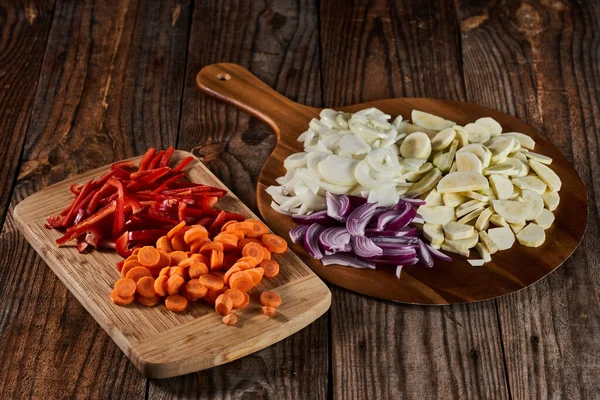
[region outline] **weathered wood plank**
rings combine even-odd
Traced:
[[[468,100],[512,114],[539,128],[574,164],[587,187],[590,201],[590,213],[586,235],[580,247],[560,269],[532,287],[499,300],[500,321],[511,394],[515,398],[594,398],[600,390],[600,349],[597,338],[600,333],[600,310],[598,298],[600,291],[600,262],[598,250],[600,233],[599,204],[600,185],[597,177],[600,172],[599,150],[600,126],[600,109],[597,99],[600,82],[597,68],[599,42],[596,33],[600,27],[600,5],[596,2],[559,2],[511,2],[501,5],[459,1],[457,6],[460,19],[464,67]]]
[[[178,147],[192,152],[203,159],[210,169],[247,204],[255,209],[255,191],[258,174],[263,164],[275,145],[275,137],[268,127],[231,107],[201,95],[195,85],[195,77],[202,66],[217,62],[235,62],[248,68],[261,79],[285,95],[298,101],[314,105],[321,104],[319,65],[317,11],[315,1],[238,1],[232,2],[210,1],[196,1],[190,39],[180,134]],[[308,327],[288,339],[252,355],[225,365],[195,374],[163,381],[150,380],[149,397],[154,399],[207,397],[224,398],[236,397],[283,398],[325,398],[327,394],[328,370],[328,317],[324,316]]]
[[[0,13],[2,17],[0,41],[0,153],[2,157],[2,167],[0,171],[0,227],[3,223],[18,169],[19,160],[31,114],[41,68],[55,0],[27,1],[16,1],[0,3]],[[25,171],[31,168],[35,169],[36,165],[25,165]]]
[[[462,306],[437,308],[408,306],[379,301],[333,288],[333,300],[331,309],[333,392],[335,398],[508,398],[495,305],[491,302]],[[321,31],[324,97],[326,107],[392,97],[415,96],[465,100],[460,63],[459,35],[454,7],[451,3],[395,2],[374,1],[366,5],[340,1],[323,3],[321,7]]]
[[[34,173],[23,176],[12,199],[13,206],[22,198],[69,175],[141,152],[149,145],[162,146],[175,143],[179,117],[188,34],[189,2],[151,2],[142,5],[134,0],[114,3],[90,1],[57,3],[22,159],[40,166]],[[59,398],[68,397],[91,398],[143,398],[147,382],[112,341],[45,265],[15,229],[11,212],[0,237],[1,260],[0,291],[3,300],[0,305],[0,398]]]

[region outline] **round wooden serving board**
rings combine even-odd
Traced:
[[[413,108],[435,114],[463,125],[485,116],[494,118],[503,126],[503,130],[521,132],[530,136],[537,142],[535,151],[553,158],[552,168],[564,182],[560,191],[561,203],[555,212],[556,220],[552,227],[546,231],[547,240],[540,248],[527,248],[516,243],[510,250],[497,252],[483,267],[472,267],[463,256],[452,254],[453,262],[449,263],[437,260],[433,269],[417,266],[404,268],[400,279],[395,278],[391,269],[365,270],[339,266],[323,266],[319,260],[312,259],[300,244],[290,246],[322,278],[331,283],[365,295],[412,304],[455,304],[487,300],[523,289],[544,277],[561,265],[575,250],[583,237],[588,215],[588,202],[586,188],[574,168],[555,146],[532,127],[520,120],[506,114],[480,106],[462,102],[424,98],[400,98],[369,102],[336,109],[342,111],[353,112],[370,107],[375,107],[393,116],[401,115],[409,119]],[[214,64],[205,67],[197,75],[197,84],[202,92],[237,107],[270,125],[277,135],[277,145],[263,167],[258,180],[257,202],[260,213],[275,232],[289,240],[288,232],[295,224],[289,217],[278,214],[270,206],[271,198],[264,189],[274,184],[276,178],[285,174],[284,159],[292,153],[303,151],[302,144],[295,139],[306,130],[311,119],[317,118],[321,109],[298,104],[279,94],[242,67],[234,64]]]

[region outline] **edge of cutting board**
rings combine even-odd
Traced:
[[[108,296],[114,282],[120,276],[113,264],[121,258],[113,252],[97,251],[82,255],[73,247],[58,249],[52,241],[60,236],[58,231],[43,229],[44,217],[48,215],[46,208],[59,209],[66,206],[65,201],[73,200],[67,188],[73,183],[81,182],[105,170],[106,166],[82,174],[46,188],[21,201],[15,208],[13,214],[19,230],[51,269],[142,373],[151,378],[168,378],[205,369],[232,361],[267,347],[293,334],[313,322],[327,311],[331,303],[331,294],[327,286],[290,250],[276,257],[283,261],[280,276],[261,284],[264,290],[275,290],[285,300],[274,319],[263,316],[255,298],[247,309],[235,311],[241,318],[236,326],[226,326],[210,306],[198,306],[183,314],[170,313],[162,306],[149,308],[134,304],[124,307],[113,305]],[[227,188],[196,158],[185,171],[192,181],[198,182],[200,177],[206,178],[201,183]],[[230,190],[218,204],[249,217],[257,218]],[[144,324],[160,323],[163,327],[156,332],[142,333]],[[175,150],[172,159],[177,160],[193,154]],[[94,280],[86,278],[85,268],[94,267]],[[52,195],[59,195],[62,200],[50,200]],[[133,157],[135,162],[142,157]]]

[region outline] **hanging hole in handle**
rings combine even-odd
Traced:
[[[222,81],[227,81],[231,79],[231,75],[230,75],[227,73],[219,73],[217,76],[218,79]]]

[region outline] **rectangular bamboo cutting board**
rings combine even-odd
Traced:
[[[239,318],[236,326],[225,326],[213,308],[203,302],[192,303],[184,313],[169,312],[162,304],[155,307],[146,307],[136,304],[118,306],[112,303],[109,296],[115,281],[121,277],[114,264],[122,258],[113,251],[105,250],[79,254],[74,246],[58,248],[54,241],[62,235],[59,231],[46,229],[44,225],[48,216],[57,213],[74,199],[69,187],[74,183],[81,183],[101,174],[111,167],[106,166],[85,173],[47,188],[23,200],[14,210],[14,217],[21,232],[53,271],[142,373],[151,378],[167,378],[205,369],[237,359],[264,348],[291,335],[311,323],[326,312],[330,305],[331,295],[325,284],[290,250],[282,254],[274,254],[273,258],[280,263],[280,274],[274,278],[265,280],[250,292],[251,302],[247,308],[235,311]],[[195,159],[186,168],[186,175],[190,181],[227,189],[199,160]],[[265,290],[273,290],[281,296],[283,303],[274,319],[261,314],[258,294]],[[217,208],[239,213],[250,218],[258,218],[235,195],[229,193],[217,203]],[[175,150],[172,160],[177,161],[192,154]]]

